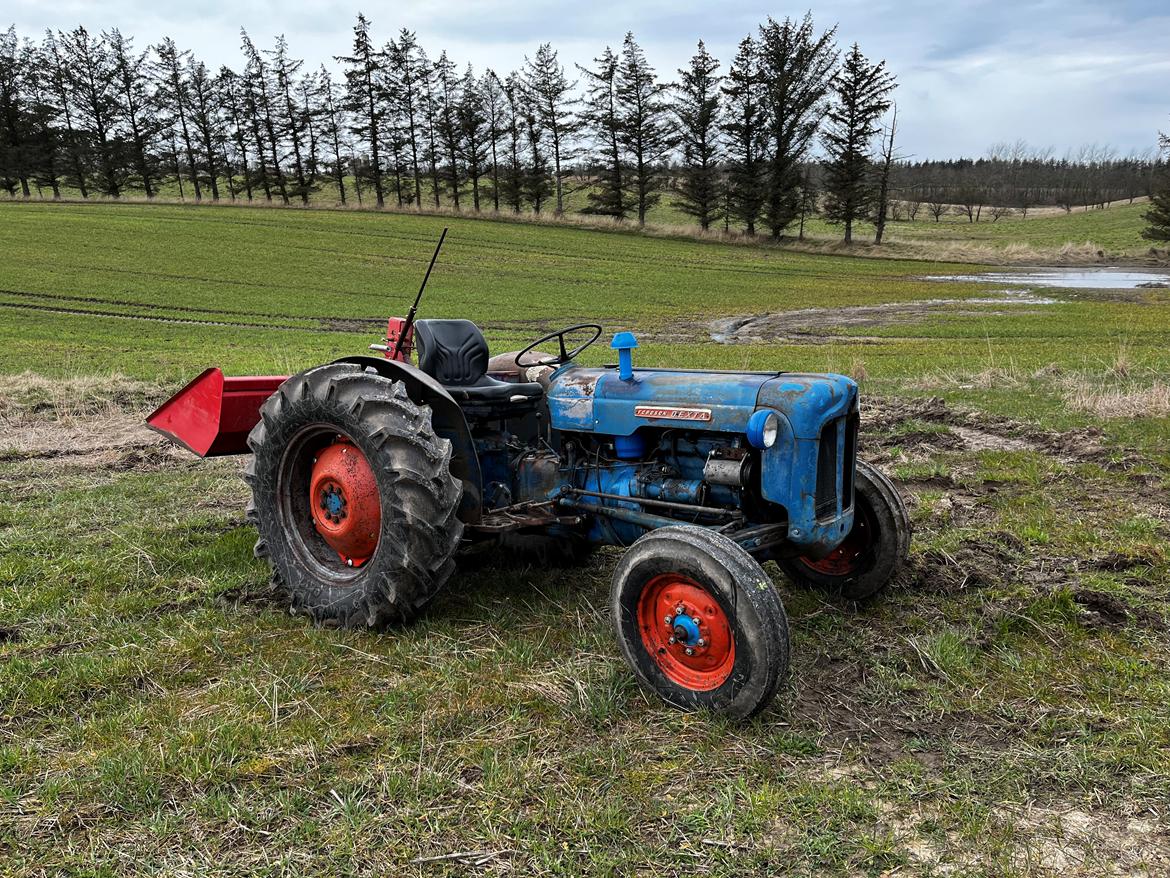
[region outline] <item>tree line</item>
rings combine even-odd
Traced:
[[[510,73],[459,67],[444,50],[433,60],[408,29],[379,43],[366,16],[358,15],[349,54],[338,56],[340,80],[326,66],[306,71],[282,37],[264,49],[241,31],[241,65],[213,70],[168,38],[141,51],[117,29],[91,35],[84,27],[23,41],[12,27],[0,36],[0,185],[13,197],[62,197],[62,192],[117,198],[131,192],[153,198],[164,185],[176,186],[181,197],[308,203],[314,191],[334,190],[337,201],[403,206],[563,214],[573,193],[585,190],[582,212],[645,223],[648,211],[665,195],[704,229],[719,223],[779,237],[823,202],[825,214],[849,228],[875,208],[871,140],[894,84],[883,63],[871,64],[855,45],[840,63],[835,28],[819,30],[810,18],[769,20],[741,42],[726,74],[702,42],[675,82],[659,77],[631,33],[586,65],[568,70],[547,42]],[[818,144],[826,154],[824,193],[813,192],[810,162]]]
[[[655,70],[632,34],[585,65],[566,67],[548,42],[508,73],[461,67],[443,51],[433,59],[408,29],[379,42],[367,17],[358,14],[347,54],[336,56],[338,76],[327,66],[307,70],[281,36],[263,49],[241,30],[239,65],[212,70],[169,38],[140,50],[116,28],[94,35],[82,27],[23,40],[12,27],[0,34],[0,187],[13,197],[156,197],[164,186],[184,198],[308,204],[315,193],[344,204],[543,214],[572,210],[642,224],[663,197],[704,229],[719,227],[775,237],[803,233],[806,219],[816,214],[842,227],[848,242],[858,222],[872,223],[879,243],[888,221],[959,204],[974,222],[984,207],[1101,203],[1148,189],[1158,162],[1091,154],[1059,161],[1015,147],[996,148],[985,160],[944,162],[906,162],[896,152],[895,80],[882,61],[870,61],[856,44],[841,50],[835,27],[820,30],[811,18],[768,20],[741,41],[725,69],[700,40],[689,63],[669,80]]]

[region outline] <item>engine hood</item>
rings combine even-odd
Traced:
[[[614,368],[589,368],[567,365],[552,376],[547,396],[553,428],[560,430],[592,432],[618,436],[630,435],[640,427],[679,428],[725,432],[743,432],[751,415],[759,407],[769,407],[786,416],[794,438],[815,438],[826,420],[848,413],[856,397],[856,383],[844,376],[828,374],[652,369],[636,368],[631,380],[622,380]]]

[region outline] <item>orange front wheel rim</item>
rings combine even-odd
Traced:
[[[646,583],[638,600],[637,618],[643,646],[665,676],[674,683],[692,691],[710,691],[718,688],[730,677],[735,661],[735,639],[730,621],[716,597],[693,579],[681,573],[666,573],[655,576]]]

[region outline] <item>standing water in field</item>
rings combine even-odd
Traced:
[[[1143,288],[1170,288],[1170,273],[1111,269],[1082,269],[1045,269],[1015,272],[998,272],[962,275],[926,276],[926,280],[941,281],[983,282],[1001,284],[1041,286],[1053,288],[1107,290],[1129,290]]]

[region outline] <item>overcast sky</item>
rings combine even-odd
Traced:
[[[1020,139],[1061,153],[1084,144],[1111,144],[1120,154],[1152,148],[1158,129],[1170,130],[1170,0],[831,0],[812,7],[818,26],[838,24],[841,43],[858,42],[867,56],[886,59],[897,78],[902,151],[918,158],[984,154],[992,143]],[[407,0],[394,4],[330,0],[282,3],[271,0],[105,0],[96,3],[79,0],[0,0],[0,27],[13,22],[25,37],[81,24],[94,31],[117,26],[142,47],[167,34],[211,65],[240,65],[238,31],[243,26],[262,47],[284,32],[295,55],[314,65],[348,51],[353,20],[359,8],[371,19],[380,42],[404,27],[413,29],[432,58],[444,47],[460,65],[490,66],[502,73],[521,64],[541,41],[552,41],[566,65],[589,62],[607,44],[617,47],[627,29],[633,31],[662,77],[671,76],[689,58],[699,37],[726,66],[738,41],[768,16],[803,15],[805,5],[777,6],[750,0],[733,4],[687,0],[577,0],[568,4],[542,0]]]

